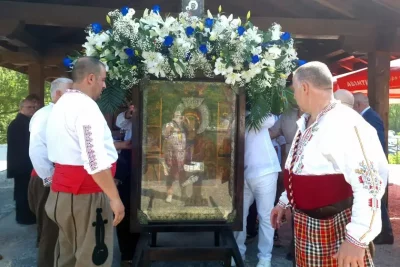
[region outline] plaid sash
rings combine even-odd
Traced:
[[[351,216],[351,209],[347,209],[331,218],[321,220],[312,218],[301,212],[295,210],[294,215],[295,246],[296,264],[297,267],[337,267],[338,265],[337,260],[333,258],[333,255],[337,253],[338,249],[345,239],[345,227],[350,222]],[[364,259],[364,263],[366,267],[372,267],[374,266],[371,255],[370,250],[366,248],[366,253]]]

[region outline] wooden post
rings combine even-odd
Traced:
[[[388,116],[389,106],[389,94],[390,72],[390,52],[375,51],[368,54],[368,94],[370,106],[379,114],[382,119],[384,124],[385,138],[385,151],[386,157],[388,154],[388,124],[389,120]],[[388,206],[388,187],[386,187],[386,192],[382,199],[384,203]]]
[[[385,137],[386,143],[385,150],[386,156],[388,152],[388,126],[389,118],[388,120],[389,102],[389,93],[390,71],[390,52],[376,51],[368,54],[368,94],[370,106],[380,115],[383,121],[385,130]]]
[[[40,99],[40,106],[42,107],[44,104],[45,76],[44,71],[44,67],[42,64],[38,63],[34,63],[29,65],[28,69],[29,87],[29,94],[36,94]]]

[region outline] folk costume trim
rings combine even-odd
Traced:
[[[88,157],[89,165],[91,170],[94,171],[98,168],[97,160],[94,149],[92,148],[94,147],[93,142],[92,133],[92,129],[90,125],[83,125],[84,135],[85,140],[86,152]]]
[[[292,160],[294,157],[294,168],[292,169],[295,174],[301,174],[304,167],[303,161],[304,157],[303,153],[306,146],[312,139],[314,135],[319,129],[319,124],[321,119],[331,110],[336,106],[337,102],[333,101],[328,106],[323,109],[317,117],[314,123],[307,128],[302,135],[300,128],[297,134],[301,136],[296,151],[292,149],[289,156]],[[310,114],[303,114],[302,118],[303,117],[305,121],[305,126],[310,118]]]
[[[361,180],[360,182],[364,185],[364,188],[368,190],[372,197],[369,201],[369,205],[373,211],[372,217],[370,223],[369,228],[366,233],[361,236],[360,241],[361,241],[372,231],[372,227],[377,211],[379,207],[379,199],[377,199],[377,195],[380,190],[382,185],[382,181],[379,181],[378,176],[377,170],[373,166],[372,162],[367,159],[364,147],[359,134],[358,128],[355,125],[354,129],[362,151],[365,162],[360,163],[360,167],[365,167],[356,171],[356,173],[360,174]]]

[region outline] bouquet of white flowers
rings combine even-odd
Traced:
[[[297,66],[303,64],[297,57],[293,39],[289,33],[281,31],[280,25],[274,24],[265,32],[260,30],[250,22],[250,11],[245,22],[238,18],[224,15],[220,7],[218,15],[213,15],[209,10],[204,18],[192,16],[185,12],[180,13],[178,18],[167,16],[163,18],[160,14],[160,6],[155,6],[150,10],[145,10],[142,18],[135,18],[135,9],[126,7],[110,12],[106,17],[111,29],[104,30],[99,23],[92,23],[87,29],[87,42],[83,45],[84,49],[83,55],[98,57],[105,65],[108,72],[108,87],[104,92],[100,104],[106,112],[113,112],[122,104],[126,96],[126,92],[145,78],[153,77],[173,80],[181,78],[194,78],[199,71],[203,72],[206,77],[212,78],[217,75],[222,75],[226,83],[235,88],[245,87],[246,95],[251,111],[246,119],[248,127],[258,128],[262,120],[271,112],[273,94],[278,94],[280,100],[286,101],[285,90],[287,77]],[[64,59],[64,65],[71,69],[77,57],[69,57]]]

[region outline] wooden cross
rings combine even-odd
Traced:
[[[202,17],[204,13],[204,0],[182,0],[182,12],[187,12],[192,16]]]

